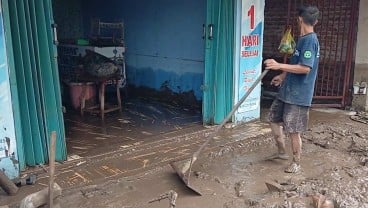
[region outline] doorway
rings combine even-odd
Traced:
[[[57,131],[56,160],[63,161],[72,155],[90,156],[129,146],[160,139],[177,134],[203,129],[203,123],[208,124],[218,123],[232,104],[232,48],[234,19],[232,12],[234,8],[233,3],[221,0],[159,1],[112,0],[107,4],[101,0],[88,1],[84,0],[74,1],[70,0],[14,1],[2,0],[8,4],[6,12],[9,17],[5,23],[8,54],[14,61],[9,64],[10,70],[14,72],[12,91],[12,101],[19,109],[20,114],[15,114],[15,119],[20,169],[30,166],[47,163],[49,138],[52,131]],[[122,93],[123,113],[114,112],[107,114],[105,122],[98,116],[88,112],[82,117],[79,110],[74,109],[68,102],[70,92],[63,76],[64,68],[60,59],[62,54],[56,52],[63,44],[85,46],[91,30],[91,20],[97,18],[106,23],[122,21],[126,29],[124,36],[126,47],[124,54],[126,69],[126,84],[119,89]],[[115,89],[106,86],[106,102],[116,102]],[[115,55],[120,52],[116,47],[107,53]]]
[[[202,129],[202,107],[203,93],[201,89],[204,77],[205,49],[202,26],[206,18],[206,0],[174,1],[150,1],[146,0],[138,1],[129,0],[121,1],[115,0],[108,3],[100,0],[88,1],[83,0],[75,1],[67,1],[53,0],[54,17],[58,26],[59,54],[59,68],[63,89],[62,93],[63,103],[67,110],[64,115],[65,121],[67,148],[69,155],[77,155],[82,157],[94,155],[140,143],[153,141],[169,135]],[[99,115],[94,113],[86,113],[81,117],[78,104],[76,108],[70,101],[73,96],[70,87],[70,75],[73,75],[70,52],[75,53],[75,57],[83,56],[80,49],[92,46],[109,59],[119,55],[124,61],[124,72],[126,77],[120,90],[122,97],[122,113],[116,112],[107,113],[103,122]],[[103,24],[120,23],[123,27],[122,41],[116,44],[92,38],[93,23],[96,19]],[[105,97],[107,103],[116,104],[116,88],[107,85]],[[95,86],[92,98],[93,105],[99,104],[99,86]],[[80,45],[84,41],[88,41],[87,45]]]

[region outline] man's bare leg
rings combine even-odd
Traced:
[[[293,154],[293,161],[285,170],[285,172],[290,173],[295,173],[299,171],[300,169],[300,162],[302,146],[302,142],[301,138],[300,133],[292,133],[290,134],[289,134],[291,141],[292,150]]]
[[[292,133],[294,134],[290,134],[291,141],[292,147],[293,157],[293,161],[298,163],[300,162],[302,147],[302,142],[301,138],[300,133]]]
[[[278,153],[277,154],[270,157],[269,159],[282,159],[286,160],[288,159],[288,155],[286,154],[285,145],[285,134],[284,136],[282,125],[279,123],[271,123],[270,125],[272,132],[273,133],[275,142],[278,149]]]

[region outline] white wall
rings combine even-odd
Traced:
[[[368,0],[360,0],[359,18],[358,31],[358,37],[357,42],[358,40],[356,55],[356,63],[359,64],[368,64],[368,52],[367,54],[368,48]]]
[[[358,31],[357,42],[356,55],[354,73],[354,83],[368,82],[368,25],[368,0],[360,0],[359,14]],[[352,104],[355,109],[368,111],[368,95],[354,95]]]

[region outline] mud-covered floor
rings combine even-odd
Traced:
[[[200,110],[190,109],[176,106],[141,98],[135,98],[124,102],[122,115],[117,111],[106,114],[106,118],[103,123],[98,115],[86,114],[83,118],[77,111],[70,111],[65,116],[65,125],[67,141],[68,155],[73,158],[78,157],[84,157],[93,156],[105,153],[127,146],[164,137],[167,133],[181,133],[188,129],[193,129],[198,130],[203,128],[201,124],[201,114]]]
[[[169,167],[165,165],[154,172],[138,178],[120,179],[96,186],[89,186],[77,191],[78,195],[70,195],[64,198],[73,203],[66,203],[70,206],[83,207],[170,207],[169,200],[165,199],[151,203],[150,201],[171,190],[178,192],[178,198],[176,202],[177,207],[195,208],[200,207],[228,208],[255,207],[284,207],[288,208],[299,207],[312,207],[312,196],[318,193],[324,194],[336,203],[336,207],[343,208],[364,208],[368,207],[368,169],[367,165],[368,149],[367,137],[368,133],[367,125],[350,120],[347,116],[334,112],[330,113],[312,112],[312,122],[310,130],[303,135],[304,141],[303,151],[302,172],[298,174],[286,174],[282,171],[289,161],[268,161],[263,159],[275,151],[272,140],[266,135],[225,145],[221,145],[216,149],[203,155],[193,169],[192,185],[200,189],[204,196],[197,196],[187,190]],[[273,181],[281,184],[286,189],[278,192],[270,192],[265,185],[265,181]],[[236,135],[237,131],[247,131],[246,127],[241,130],[233,131],[231,135]]]
[[[302,172],[297,174],[287,174],[283,172],[284,168],[290,161],[273,160],[269,161],[264,159],[276,151],[267,124],[260,122],[252,123],[231,129],[224,129],[209,145],[193,167],[192,184],[202,192],[204,196],[198,196],[187,190],[168,164],[170,161],[181,160],[189,157],[204,140],[204,136],[213,129],[203,129],[195,133],[186,133],[171,137],[143,142],[95,157],[88,157],[64,164],[58,165],[56,181],[63,189],[63,195],[59,200],[62,207],[113,207],[136,208],[170,208],[169,199],[164,199],[148,203],[171,190],[176,192],[178,196],[176,203],[176,208],[197,208],[201,207],[222,208],[262,207],[285,208],[312,207],[312,196],[319,193],[334,201],[337,208],[368,208],[368,125],[354,121],[340,111],[331,110],[322,112],[313,110],[311,114],[310,130],[303,135],[303,149]],[[15,206],[20,199],[28,193],[43,188],[47,181],[47,174],[39,174],[39,180],[35,186],[24,186],[16,197],[7,197],[0,193],[0,204],[11,204]],[[265,181],[273,181],[282,187],[281,191],[270,192],[265,185]],[[263,116],[267,113],[264,109]]]

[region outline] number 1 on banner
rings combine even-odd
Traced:
[[[248,15],[250,18],[250,29],[254,29],[255,23],[255,7],[253,4],[248,11]]]

